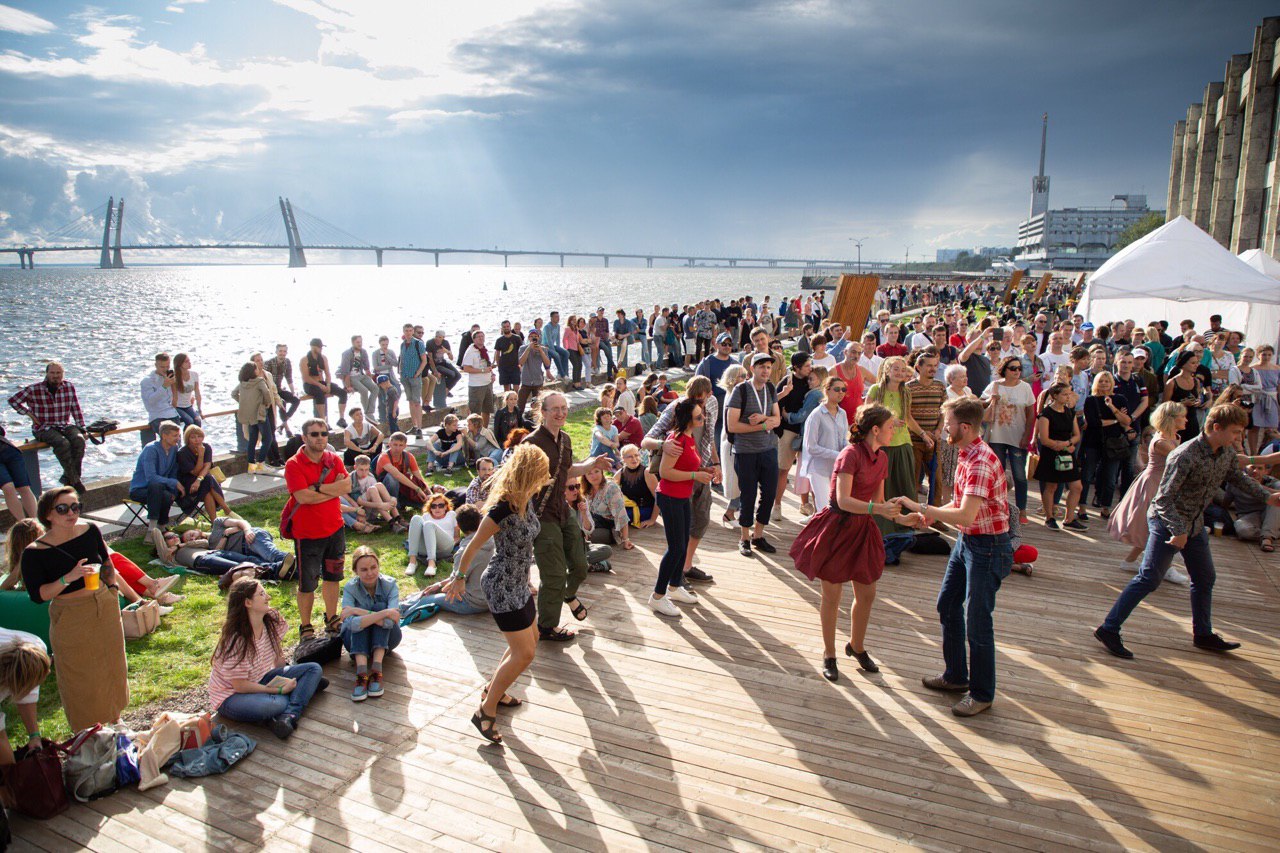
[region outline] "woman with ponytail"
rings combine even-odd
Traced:
[[[821,621],[824,645],[823,676],[833,682],[839,678],[835,653],[835,631],[844,584],[851,581],[854,589],[850,639],[845,648],[846,655],[856,658],[862,671],[877,672],[879,667],[865,650],[864,642],[877,584],[886,563],[883,539],[874,516],[912,526],[921,522],[919,514],[903,515],[897,505],[885,501],[885,481],[890,470],[885,447],[891,442],[899,422],[891,410],[879,404],[861,406],[849,435],[849,445],[838,454],[831,483],[829,505],[815,514],[795,539],[790,552],[798,571],[810,579],[822,580]]]

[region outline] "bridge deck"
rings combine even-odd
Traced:
[[[504,644],[488,617],[443,617],[409,630],[401,652],[389,661],[386,697],[355,706],[347,698],[353,671],[344,663],[328,667],[334,683],[286,745],[261,729],[258,751],[225,776],[119,793],[43,823],[16,822],[17,849],[299,849],[642,849],[875,849],[917,846],[938,849],[1273,849],[1280,834],[1280,720],[1273,709],[1280,682],[1280,572],[1255,549],[1231,540],[1218,540],[1217,627],[1246,644],[1241,654],[1221,659],[1191,648],[1186,589],[1164,586],[1133,617],[1126,636],[1139,658],[1125,663],[1107,657],[1088,634],[1127,577],[1116,568],[1119,546],[1031,524],[1027,539],[1042,551],[1035,578],[1014,575],[1001,590],[998,617],[1000,696],[991,712],[964,722],[948,713],[948,699],[921,688],[919,677],[939,671],[939,631],[932,611],[943,558],[911,556],[882,581],[869,642],[884,671],[867,677],[845,664],[835,686],[820,678],[816,591],[781,559],[743,559],[731,551],[731,534],[713,526],[700,562],[718,578],[678,623],[662,622],[644,607],[661,547],[657,530],[639,536],[644,547],[617,557],[613,576],[590,575],[583,597],[593,611],[581,640],[565,647],[547,645],[514,691],[529,703],[502,718],[507,746],[492,748],[479,739],[467,719]],[[790,539],[797,516],[789,505],[783,529]]]

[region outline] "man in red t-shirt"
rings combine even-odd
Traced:
[[[628,444],[640,446],[645,434],[643,427],[639,419],[628,414],[624,406],[615,406],[614,411],[615,418],[614,425],[618,428],[619,450]]]
[[[401,432],[395,432],[389,438],[386,452],[378,457],[375,476],[387,489],[391,497],[397,500],[398,507],[402,510],[410,506],[421,508],[426,500],[427,487],[421,475],[417,460],[407,449],[407,436]]]
[[[300,641],[315,636],[311,621],[316,587],[321,580],[326,630],[333,635],[339,632],[341,624],[338,614],[340,584],[344,578],[345,536],[339,497],[350,492],[351,482],[340,456],[328,449],[329,428],[323,418],[311,418],[302,425],[303,447],[286,463],[284,476],[294,506],[285,509],[290,516],[299,576],[297,599],[300,622]]]
[[[876,349],[876,354],[882,358],[887,358],[895,356],[905,356],[909,353],[907,346],[899,342],[900,329],[898,325],[891,323],[884,327],[882,336],[883,341]]]

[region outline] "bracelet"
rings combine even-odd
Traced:
[[[107,586],[109,590],[112,590],[119,591],[119,586],[115,584],[111,584]]]
[[[61,576],[59,579],[60,582],[64,587],[69,585],[69,583],[66,579],[65,576]]]
[[[277,691],[277,695],[282,695],[283,693],[283,688],[282,686],[278,686]]]
[[[874,502],[869,500],[867,507],[867,515],[873,514]]]

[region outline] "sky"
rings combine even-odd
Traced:
[[[1048,156],[1052,207],[1104,205],[1117,193],[1146,193],[1153,208],[1164,205],[1173,126],[1235,53],[1249,52],[1254,28],[1275,6],[1264,2],[945,0],[627,0],[486,0],[480,3],[372,0],[177,0],[89,5],[80,2],[0,2],[0,246],[36,242],[104,204],[108,196],[127,197],[126,239],[180,235],[194,241],[227,238],[289,196],[297,208],[371,244],[851,258],[861,237],[863,259],[932,259],[935,248],[1011,245],[1027,211],[1045,111],[1050,117]]]

